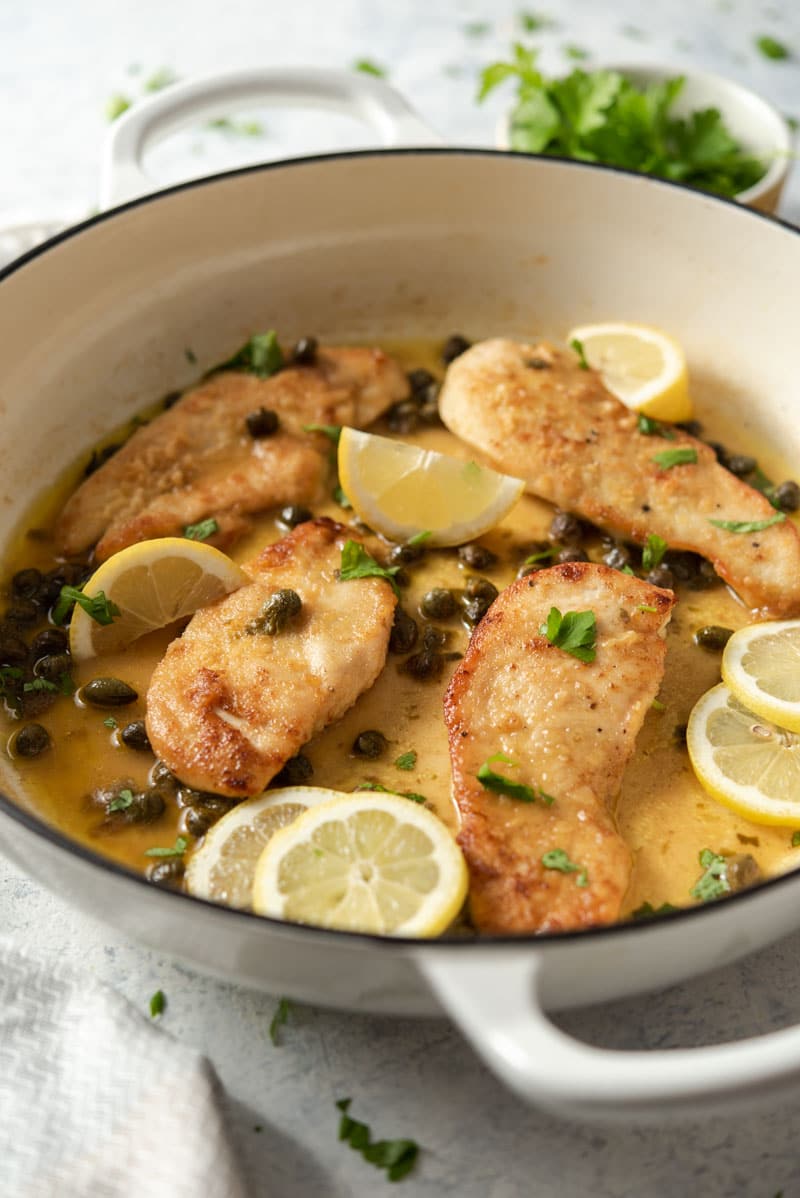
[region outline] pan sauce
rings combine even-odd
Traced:
[[[751,621],[749,612],[722,586],[705,592],[679,588],[679,601],[668,630],[668,658],[660,695],[665,710],[649,712],[627,771],[617,808],[619,828],[634,854],[633,878],[622,914],[644,903],[686,905],[701,871],[697,856],[704,847],[724,854],[751,853],[765,876],[800,864],[800,850],[791,849],[791,829],[754,825],[714,801],[697,783],[675,726],[684,725],[697,698],[719,680],[719,654],[700,649],[692,641],[694,630],[710,623],[736,629]],[[139,871],[147,868],[146,848],[171,845],[182,830],[179,810],[171,804],[155,823],[128,826],[115,832],[101,831],[102,814],[86,800],[90,790],[123,778],[143,787],[154,759],[151,753],[127,749],[103,722],[112,714],[120,725],[144,716],[148,678],[175,629],[152,634],[126,653],[72,668],[77,687],[99,674],[123,678],[139,692],[138,702],[114,711],[80,706],[77,700],[60,699],[38,720],[49,729],[55,746],[39,758],[14,760],[25,806],[73,838]],[[315,738],[304,750],[315,768],[311,783],[348,791],[368,780],[393,789],[420,792],[454,830],[458,816],[449,794],[449,762],[441,702],[454,662],[437,681],[419,681],[397,671],[401,658],[390,656],[382,676],[340,721]],[[409,569],[411,584],[402,594],[403,607],[418,618],[420,597],[433,586],[463,587],[467,576],[482,573],[501,589],[513,579],[529,542],[546,537],[553,509],[526,495],[504,522],[480,540],[498,554],[498,565],[478,573],[460,564],[454,550],[433,552]],[[788,474],[772,454],[742,443],[742,433],[727,430],[717,395],[695,394],[698,415],[710,432],[735,449],[756,453],[763,468],[777,479]],[[4,577],[26,566],[52,567],[52,549],[47,540],[31,540],[23,530],[5,559]],[[407,369],[422,366],[439,373],[437,347],[418,342],[384,342]],[[285,532],[267,515],[231,555],[242,562]],[[403,439],[468,459],[472,453],[443,428],[428,428]],[[75,475],[33,509],[25,526],[48,529],[75,481]],[[382,730],[390,744],[378,761],[355,757],[350,750],[357,734],[367,729]],[[450,631],[446,650],[463,651],[469,635],[457,616],[441,624]],[[418,754],[415,769],[405,772],[392,764],[398,755],[412,749]],[[348,514],[332,501],[314,511],[345,521]],[[3,716],[3,734],[9,737],[19,725]]]

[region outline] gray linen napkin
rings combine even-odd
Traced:
[[[41,961],[0,939],[0,1195],[9,1198],[247,1198],[232,1143],[227,1134],[218,1083],[210,1063],[194,1050],[177,1042],[134,1009],[121,995],[62,965]]]

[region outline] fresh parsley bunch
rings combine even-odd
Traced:
[[[729,132],[717,108],[697,110],[684,119],[669,114],[685,83],[681,75],[640,89],[622,74],[609,70],[586,71],[577,68],[564,78],[546,79],[536,67],[537,52],[517,43],[513,49],[513,61],[492,63],[482,71],[479,101],[508,79],[517,80],[517,99],[511,115],[510,141],[513,151],[553,155],[593,162],[601,162],[684,183],[729,197],[755,184],[766,172],[766,164],[745,152]]]

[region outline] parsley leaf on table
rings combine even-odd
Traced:
[[[280,998],[276,1009],[270,1022],[269,1033],[271,1041],[274,1046],[280,1046],[280,1028],[286,1024],[292,1008],[290,1000],[284,998]]]
[[[337,1101],[336,1106],[342,1112],[339,1127],[339,1140],[348,1142],[351,1148],[361,1153],[365,1160],[378,1168],[385,1169],[390,1182],[401,1181],[414,1167],[420,1148],[415,1141],[408,1139],[383,1140],[373,1141],[369,1126],[352,1118],[348,1113],[352,1099],[346,1098]]]

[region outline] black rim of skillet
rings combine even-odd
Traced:
[[[520,935],[486,935],[461,939],[440,938],[429,941],[419,938],[378,936],[374,934],[343,931],[291,923],[211,902],[185,892],[154,886],[144,875],[89,849],[38,818],[0,792],[0,813],[69,854],[152,892],[158,890],[173,901],[204,906],[228,919],[247,921],[251,927],[263,927],[267,933],[340,940],[368,945],[419,951],[428,946],[437,951],[455,952],[480,946],[495,947],[559,944],[652,931],[654,926],[721,914],[733,900],[739,903],[756,900],[765,891],[794,884],[792,872],[761,882],[756,887],[732,894],[723,901],[682,909],[651,920],[629,921],[581,930]],[[415,157],[459,157],[535,161],[538,170],[553,162],[576,170],[622,175],[636,181],[642,187],[671,188],[692,195],[698,202],[718,204],[734,208],[744,220],[760,220],[799,237],[800,228],[780,218],[740,205],[736,200],[707,193],[678,182],[659,179],[626,169],[554,156],[524,154],[482,148],[426,147],[337,152],[250,165],[205,176],[154,191],[91,217],[64,230],[19,257],[0,270],[0,284],[52,248],[128,210],[141,207],[171,195],[243,176],[342,160]]]

